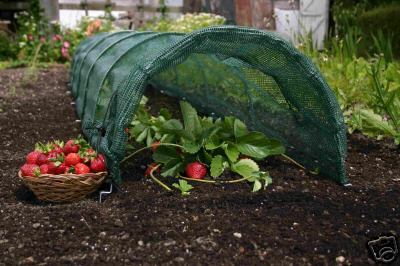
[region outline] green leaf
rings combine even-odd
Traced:
[[[216,136],[215,135],[213,136],[207,140],[206,145],[205,143],[205,148],[208,150],[213,150],[218,148],[222,146],[223,142]]]
[[[180,101],[181,110],[183,118],[185,129],[187,131],[196,136],[199,136],[202,130],[201,126],[197,112],[189,103],[184,101]]]
[[[193,135],[189,132],[183,129],[183,127],[180,121],[175,119],[171,119],[171,120],[166,121],[162,127],[161,128],[161,132],[165,134],[171,134],[176,136],[177,137],[181,137],[190,140],[194,141],[195,139]]]
[[[230,139],[234,137],[234,124],[235,118],[230,116],[226,116],[223,120],[220,126],[221,126],[221,129],[218,135],[223,139],[226,140]]]
[[[167,121],[163,124],[162,128],[166,130],[181,130],[183,129],[183,125],[182,124],[179,120],[175,119],[171,119]]]
[[[368,136],[372,137],[376,137],[380,134],[395,136],[396,132],[394,128],[378,114],[374,113],[374,111],[370,109],[356,109],[352,114],[352,118],[347,121],[350,126],[350,129],[357,129],[361,131]]]
[[[216,135],[216,134],[220,129],[220,127],[214,126],[213,126],[204,130],[201,135],[201,141],[203,144],[205,143],[211,138]]]
[[[208,165],[210,165],[212,161],[212,157],[213,158],[211,154],[206,151],[205,149],[201,149],[201,153],[200,151],[199,156],[200,161]]]
[[[234,134],[236,138],[242,137],[243,136],[249,133],[248,132],[246,125],[243,122],[238,119],[235,119],[234,122]]]
[[[200,121],[202,128],[207,128],[211,127],[215,125],[212,117],[204,117],[200,119]]]
[[[149,131],[149,130],[147,127],[144,131],[143,130],[136,139],[136,141],[140,143],[141,142],[145,140]]]
[[[220,155],[216,155],[218,156],[213,157],[211,164],[210,171],[211,176],[215,178],[221,175],[223,172],[225,168],[224,165],[224,160],[222,156]]]
[[[178,160],[173,160],[168,163],[164,165],[162,169],[161,176],[166,177],[170,176],[174,177],[175,176],[180,172],[181,172],[184,165],[183,164],[183,163]]]
[[[137,140],[137,138],[147,127],[142,124],[138,121],[137,122],[139,123],[134,126],[134,127],[130,129],[130,134],[134,136]]]
[[[194,154],[198,152],[200,150],[201,146],[198,144],[194,143],[190,141],[183,140],[182,142],[182,146],[183,146],[185,151],[189,153]]]
[[[246,178],[249,177],[253,176],[255,173],[259,172],[259,167],[256,162],[250,159],[244,159],[240,160],[236,163],[232,165],[231,169],[235,172]]]
[[[179,185],[178,183],[174,183],[171,185],[179,190],[180,190],[182,195],[189,195],[190,193],[189,191],[193,189],[193,186],[189,184],[186,180],[180,179],[179,181]]]
[[[272,184],[272,179],[269,174],[268,172],[265,172],[263,176],[264,182],[265,182],[264,187],[265,189],[268,185]]]
[[[285,152],[283,145],[279,141],[272,139],[267,138],[263,133],[259,132],[251,132],[237,139],[238,143],[237,146],[239,151],[245,155],[260,159],[264,158],[271,155],[281,154]]]
[[[255,180],[253,185],[253,189],[252,192],[255,192],[261,189],[262,188],[262,184],[259,180]]]
[[[163,108],[160,109],[159,114],[159,115],[163,116],[166,120],[168,120],[172,118],[172,116],[169,110],[168,109],[163,107]]]
[[[232,162],[236,162],[239,156],[239,151],[237,145],[236,145],[232,143],[228,143],[228,144],[223,146],[225,153],[230,161]]]
[[[151,131],[152,130],[148,129],[148,132],[146,140],[146,146],[150,146],[154,141],[152,136]]]
[[[158,162],[159,163],[167,164],[174,160],[180,160],[180,158],[179,154],[177,154],[175,147],[159,146],[155,152],[152,157],[154,161]]]
[[[236,118],[232,116],[226,116],[223,121],[223,123],[226,128],[227,129],[231,130],[234,129],[234,122]]]

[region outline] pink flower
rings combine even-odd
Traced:
[[[40,37],[40,42],[43,43],[46,41],[46,38],[43,36]]]
[[[32,34],[29,34],[28,33],[27,38],[29,41],[33,41],[33,37]]]
[[[63,47],[61,49],[61,53],[62,57],[65,57],[63,58],[69,59],[69,53],[67,48]]]
[[[57,34],[53,36],[52,39],[54,41],[59,41],[63,38],[58,34]]]
[[[68,48],[70,47],[70,43],[68,41],[64,41],[63,46],[63,47]]]

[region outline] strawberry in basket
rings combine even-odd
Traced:
[[[106,171],[106,164],[105,157],[101,154],[97,154],[83,138],[79,137],[76,139],[70,139],[65,144],[61,141],[55,141],[43,144],[38,142],[35,146],[35,150],[30,152],[26,157],[26,161],[20,170],[22,176],[38,177],[42,175],[49,174],[57,175],[70,173],[79,175],[82,174],[104,172]]]

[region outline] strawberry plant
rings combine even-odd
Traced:
[[[161,141],[173,141],[173,136],[171,135],[161,133],[160,130],[164,123],[171,118],[170,114],[167,109],[162,109],[158,117],[151,116],[146,109],[147,98],[143,97],[141,101],[137,112],[130,126],[127,131],[128,135],[135,140],[135,142],[143,144],[149,146],[153,145],[152,148],[155,149],[158,147],[155,145]]]
[[[191,190],[193,189],[193,186],[189,184],[186,180],[181,180],[183,179],[179,180],[179,183],[174,183],[173,186],[179,190],[181,191],[181,195],[184,196],[189,195]]]
[[[145,104],[141,104],[139,111],[129,129],[130,134],[131,146],[145,145],[145,147],[136,151],[124,159],[125,161],[135,154],[145,149],[153,149],[152,159],[161,170],[159,174],[163,177],[173,177],[201,182],[214,183],[218,182],[229,183],[244,181],[253,182],[253,191],[257,191],[273,182],[268,172],[261,171],[257,161],[272,155],[279,155],[284,153],[285,149],[279,141],[268,138],[261,132],[249,131],[243,122],[233,117],[214,119],[210,117],[200,117],[195,109],[187,102],[181,100],[180,104],[183,121],[172,118],[166,110],[162,111],[168,115],[151,116],[147,113]],[[230,171],[242,176],[238,179],[227,181],[218,180],[225,171]],[[154,179],[151,172],[145,171]],[[205,178],[208,172],[210,178]]]

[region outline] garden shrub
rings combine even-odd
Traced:
[[[378,8],[367,11],[363,13],[358,17],[357,21],[362,30],[364,36],[367,40],[365,41],[371,40],[371,36],[376,34],[378,29],[381,29],[384,33],[393,35],[393,51],[398,59],[400,55],[400,3],[394,3],[392,4],[378,7]]]
[[[192,14],[189,13],[182,16],[178,19],[174,20],[166,18],[162,18],[158,21],[153,21],[146,24],[142,27],[142,30],[147,30],[161,32],[190,32],[199,29],[211,26],[223,25],[226,21],[224,17],[218,15],[206,13]]]
[[[12,43],[11,39],[5,32],[1,32],[0,30],[0,60],[6,60],[11,58],[15,56],[14,55],[11,44],[9,43]]]

